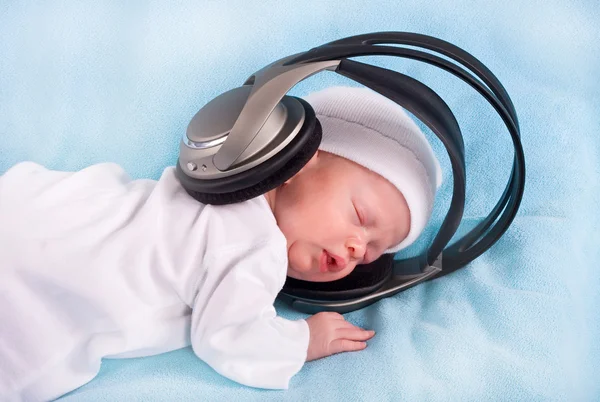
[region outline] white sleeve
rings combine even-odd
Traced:
[[[306,358],[309,339],[309,329],[305,320],[288,320],[277,316],[273,304],[284,283],[287,269],[287,257],[276,251],[275,247],[285,247],[277,238],[249,246],[223,247],[208,257],[205,273],[198,281],[198,292],[193,307],[191,329],[191,342],[194,353],[220,374],[239,383],[253,387],[275,389],[287,389],[291,378],[302,368]]]

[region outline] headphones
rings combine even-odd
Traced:
[[[394,254],[385,254],[370,264],[358,265],[351,274],[341,279],[329,282],[307,282],[288,277],[278,297],[300,311],[312,314],[321,311],[333,311],[344,313],[359,309],[423,282],[449,274],[464,266],[486,251],[502,236],[514,219],[523,195],[525,179],[525,164],[517,116],[512,102],[503,86],[487,67],[469,53],[445,41],[426,35],[404,32],[377,32],[344,38],[277,60],[251,75],[242,86],[230,90],[214,98],[194,115],[181,142],[176,174],[187,193],[202,203],[219,205],[239,202],[259,196],[280,185],[297,173],[317,151],[322,137],[321,126],[311,106],[303,99],[285,94],[297,83],[323,70],[333,71],[368,87],[404,107],[431,129],[443,143],[450,159],[453,175],[453,193],[449,209],[436,236],[426,251],[412,258],[395,261]],[[460,78],[480,93],[494,108],[501,117],[511,136],[514,148],[513,166],[506,188],[495,207],[486,218],[451,246],[447,246],[460,224],[464,211],[466,175],[463,137],[455,117],[445,102],[431,88],[416,80],[399,72],[347,59],[352,56],[387,55],[418,60],[441,68]],[[444,58],[412,48],[423,48],[441,54]],[[386,44],[412,46],[406,48]]]

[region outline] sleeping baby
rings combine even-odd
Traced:
[[[332,281],[347,276],[357,266],[407,247],[415,241],[426,226],[441,179],[441,167],[423,133],[399,105],[369,89],[340,86],[314,92],[303,98],[313,107],[324,131],[320,149],[296,175],[275,189],[253,199],[228,206],[203,205],[187,194],[176,177],[174,167],[166,168],[158,180],[143,179],[133,180],[115,163],[99,163],[75,172],[50,170],[34,162],[19,162],[0,177],[0,401],[50,401],[94,379],[104,358],[127,358],[158,354],[191,345],[195,354],[223,376],[248,386],[283,390],[306,362],[337,353],[362,350],[375,332],[354,326],[337,313],[319,313],[305,319],[289,320],[278,316],[273,304],[287,277],[311,281]]]

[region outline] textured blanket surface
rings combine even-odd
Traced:
[[[575,0],[472,2],[462,0],[404,1],[184,1],[170,2],[0,2],[0,173],[18,161],[33,160],[55,169],[73,170],[107,160],[119,163],[134,177],[157,178],[164,167],[176,163],[179,141],[194,113],[214,96],[243,83],[252,72],[277,59],[343,37],[376,31],[410,31],[432,35],[456,44],[480,59],[497,75],[513,99],[520,121],[527,165],[527,182],[521,209],[509,230],[491,249],[459,272],[417,287],[346,316],[349,321],[378,331],[364,352],[339,355],[306,364],[287,391],[263,391],[240,386],[224,378],[194,356],[190,348],[148,358],[104,361],[98,377],[61,399],[65,401],[260,400],[418,400],[437,401],[472,400],[583,401],[600,400],[600,247],[598,206],[600,202],[600,98],[598,46],[600,6],[596,1]],[[424,82],[441,95],[454,112],[464,134],[467,157],[467,201],[461,234],[488,214],[503,191],[510,171],[512,151],[509,135],[496,113],[475,91],[450,74],[419,62],[375,56],[356,59],[399,70]],[[433,220],[421,240],[398,257],[415,254],[430,242],[449,205],[453,178],[444,148],[431,132],[426,131],[444,168],[444,182],[437,197]],[[299,96],[328,85],[359,85],[332,72],[322,72],[298,84],[289,94]],[[304,316],[278,303],[280,314],[292,318]]]

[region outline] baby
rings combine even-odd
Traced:
[[[399,105],[369,89],[340,86],[318,91],[303,98],[313,107],[324,131],[320,149],[298,173],[279,187],[249,201],[223,206],[203,205],[188,195],[177,180],[173,167],[166,168],[158,180],[133,180],[114,163],[100,163],[76,172],[53,171],[32,162],[18,163],[0,178],[0,400],[46,401],[60,396],[92,380],[100,369],[101,359],[149,356],[191,345],[195,354],[219,373],[244,385],[284,390],[305,362],[337,353],[364,349],[374,332],[353,326],[337,313],[320,313],[299,321],[278,317],[273,304],[287,276],[308,281],[331,281],[347,276],[355,267],[411,245],[422,232],[430,216],[436,191],[441,182],[441,168],[423,134]]]

